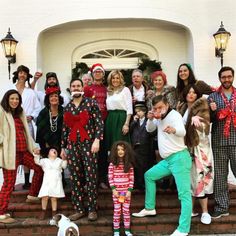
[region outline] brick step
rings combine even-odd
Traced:
[[[168,235],[174,231],[178,223],[179,214],[159,214],[155,217],[137,218],[132,217],[131,222],[131,229],[135,236],[149,236]],[[48,220],[40,221],[35,218],[21,218],[15,223],[7,225],[0,224],[0,235],[3,236],[12,235],[37,236],[55,236],[57,231],[57,227],[48,225]],[[206,234],[221,234],[230,233],[235,235],[236,223],[236,214],[231,213],[229,217],[223,217],[219,219],[213,220],[210,225],[204,225],[200,223],[200,218],[196,217],[192,219],[191,230],[190,234],[197,234],[201,235]],[[96,222],[89,222],[86,217],[81,219],[76,222],[79,226],[80,232],[80,236],[105,236],[112,235],[112,215],[101,215]]]
[[[8,211],[15,217],[37,217],[41,210],[41,204],[15,203],[10,203]],[[156,207],[157,211],[162,214],[165,213],[172,213],[176,214],[180,212],[180,201],[176,198],[166,199],[160,198],[157,200]],[[98,213],[100,214],[101,212],[105,214],[112,214],[113,210],[113,205],[111,200],[109,201],[98,198]],[[71,202],[61,201],[58,202],[58,212],[62,213],[66,215],[72,214],[74,211]],[[131,204],[131,211],[134,212],[140,211],[144,206],[144,198],[134,199],[133,197]],[[234,212],[236,212],[236,199],[232,199],[230,202],[230,209]],[[214,203],[213,199],[209,199],[208,207],[210,212],[211,210],[212,212]],[[195,207],[195,212],[201,212],[200,207],[197,201]],[[47,210],[50,211],[50,203]]]

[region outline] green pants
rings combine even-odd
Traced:
[[[178,229],[180,232],[187,233],[190,231],[191,219],[192,207],[191,188],[190,173],[192,162],[189,152],[185,148],[185,150],[180,151],[171,155],[154,166],[145,173],[145,186],[146,190],[145,199],[145,209],[155,209],[156,199],[156,181],[164,177],[168,176],[172,174],[174,176],[177,187],[178,193],[178,197],[181,202],[181,212],[179,220],[179,224]]]

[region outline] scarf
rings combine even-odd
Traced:
[[[65,112],[64,115],[64,121],[67,126],[71,129],[69,136],[69,140],[73,142],[76,142],[77,140],[77,131],[79,131],[80,135],[80,141],[82,142],[86,139],[90,139],[87,132],[84,127],[85,126],[87,125],[89,119],[89,115],[87,111],[83,111],[77,115],[74,115],[69,112]]]
[[[225,108],[221,109],[217,114],[217,117],[220,121],[225,119],[224,129],[223,133],[226,138],[228,138],[230,134],[230,126],[232,120],[233,124],[234,128],[236,128],[236,119],[235,104],[236,94],[236,90],[233,86],[232,89],[232,93],[230,101],[228,100],[226,96],[222,90],[222,86],[220,86],[220,88],[218,90],[225,104]]]

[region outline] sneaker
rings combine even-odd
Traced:
[[[72,221],[76,221],[85,216],[85,213],[83,212],[78,212],[76,213],[75,213],[67,217]]]
[[[211,216],[207,213],[202,213],[201,217],[200,221],[201,219],[201,223],[206,224],[210,224],[211,222]]]
[[[188,234],[189,233],[184,233],[180,232],[177,228],[170,236],[187,236]]]
[[[120,236],[120,233],[118,232],[114,232],[113,236]]]
[[[125,236],[133,236],[133,234],[129,231],[125,231]]]
[[[223,216],[228,216],[229,214],[229,212],[225,211],[223,212],[215,211],[211,214],[211,218],[216,219],[217,219]]]
[[[101,189],[109,189],[109,187],[103,182],[101,182],[99,186]]]
[[[199,213],[192,212],[191,215],[191,217],[195,217],[199,215]]]
[[[138,213],[133,213],[132,216],[137,217],[153,216],[156,216],[156,210],[155,209],[151,210],[148,210],[144,209],[142,210]]]

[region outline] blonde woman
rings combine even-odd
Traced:
[[[106,105],[107,105],[108,115],[105,126],[105,142],[108,151],[114,142],[120,140],[130,142],[129,131],[129,126],[131,115],[133,114],[132,101],[132,97],[129,88],[125,86],[124,78],[122,74],[119,70],[112,70],[108,76],[108,83]]]

